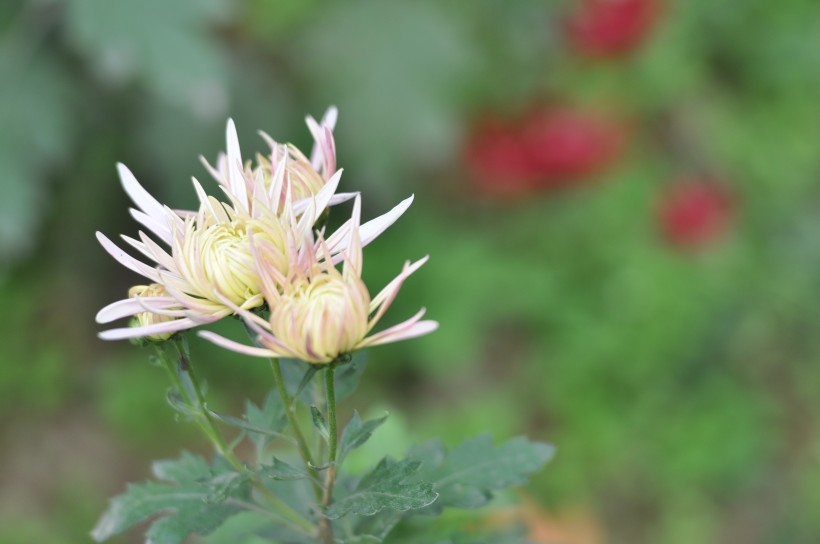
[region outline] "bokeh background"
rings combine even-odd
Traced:
[[[363,387],[346,405],[393,413],[370,447],[396,452],[439,433],[449,445],[488,429],[499,441],[522,433],[557,444],[558,456],[521,494],[525,506],[507,514],[528,524],[535,542],[561,544],[636,543],[817,543],[820,539],[820,120],[820,7],[815,0],[596,0],[324,1],[4,0],[0,5],[0,542],[83,543],[110,495],[148,475],[150,458],[174,456],[181,448],[208,451],[202,439],[174,417],[164,400],[164,374],[149,364],[146,349],[97,340],[94,313],[138,280],[102,252],[92,233],[136,233],[113,165],[120,160],[162,201],[184,209],[195,202],[189,176],[209,179],[197,156],[213,159],[224,144],[225,119],[234,117],[245,157],[266,148],[256,129],[306,149],[311,144],[303,116],[319,116],[332,103],[341,111],[336,133],[344,190],[363,190],[368,218],[415,192],[412,209],[365,253],[366,280],[376,290],[408,260],[431,254],[431,261],[407,283],[389,317],[397,321],[425,304],[442,329],[423,339],[371,350]],[[193,343],[213,405],[231,411],[247,396],[258,401],[269,385],[265,366]]]

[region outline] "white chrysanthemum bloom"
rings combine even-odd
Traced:
[[[306,123],[314,139],[310,160],[296,146],[276,142],[272,137],[260,131],[262,137],[270,147],[270,155],[257,154],[255,167],[250,161],[242,162],[235,126],[232,121],[228,120],[226,153],[220,153],[215,166],[211,166],[203,156],[199,158],[215,180],[229,193],[236,197],[236,204],[245,210],[251,210],[257,201],[269,209],[281,211],[286,199],[285,187],[289,188],[295,207],[294,212],[298,215],[304,211],[305,202],[320,191],[336,173],[336,150],[333,132],[338,115],[336,108],[331,106],[318,124],[312,116],[306,116]],[[351,199],[355,193],[339,193],[332,196],[329,206]],[[284,183],[276,184],[277,170],[284,168]]]
[[[108,330],[101,333],[100,338],[112,340],[139,337],[158,337],[212,322],[234,313],[236,307],[246,310],[261,305],[264,300],[250,239],[264,249],[267,266],[287,275],[291,257],[286,253],[288,236],[297,235],[297,240],[310,236],[316,220],[333,202],[342,171],[334,172],[317,193],[294,202],[290,183],[296,177],[288,174],[288,157],[282,157],[270,182],[260,183],[261,176],[249,180],[241,167],[241,157],[233,123],[229,122],[227,134],[228,146],[227,180],[230,184],[222,187],[229,202],[222,202],[206,194],[197,180],[192,179],[200,202],[198,212],[177,212],[161,204],[144,189],[123,164],[117,166],[124,189],[138,207],[131,210],[132,216],[170,249],[165,249],[143,232],[139,232],[139,240],[123,235],[124,240],[153,262],[146,264],[130,256],[100,232],[97,239],[116,260],[164,289],[164,294],[150,297],[138,296],[116,302],[102,309],[97,316],[98,323],[108,323],[121,318],[150,312],[158,317],[138,319],[139,326]],[[399,217],[413,201],[411,196],[382,216],[356,228],[358,235],[365,244],[373,240]],[[331,253],[336,256],[348,246],[354,225],[348,221],[328,244]],[[280,206],[282,193],[286,198]]]
[[[405,279],[427,261],[426,257],[412,264],[408,261],[400,274],[372,299],[361,278],[362,264],[362,245],[359,237],[360,199],[357,195],[355,200],[350,235],[351,241],[344,252],[342,272],[337,269],[327,243],[320,234],[318,242],[313,243],[313,236],[294,250],[297,254],[290,272],[286,276],[274,267],[270,267],[261,252],[257,260],[262,290],[270,308],[270,318],[266,320],[256,314],[238,307],[233,308],[257,335],[258,347],[241,344],[207,331],[199,332],[200,336],[228,349],[252,356],[296,358],[314,364],[330,363],[340,356],[362,348],[416,337],[435,331],[439,323],[423,319],[424,309],[405,322],[368,336],[392,303]]]

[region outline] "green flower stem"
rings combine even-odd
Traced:
[[[193,366],[185,355],[179,342],[175,341],[174,345],[176,349],[183,372],[187,372],[189,376],[195,396],[196,404],[202,417],[202,421],[201,425],[220,455],[224,457],[237,471],[241,472],[245,469],[241,462],[231,450],[218,430],[215,422],[206,408],[205,400],[200,388]]]
[[[185,355],[183,350],[178,341],[173,341],[178,358],[178,363],[172,360],[163,349],[158,348],[158,352],[173,383],[187,404],[197,408],[201,417],[196,419],[198,425],[220,454],[239,472],[245,472],[245,467],[227,445],[216,425],[206,408],[204,397],[199,386],[193,367]],[[284,520],[291,523],[310,534],[314,534],[316,527],[303,517],[286,503],[276,496],[254,475],[251,480],[254,486],[266,499]],[[191,399],[180,377],[178,372],[187,372],[191,381],[195,399]]]
[[[280,361],[276,358],[270,358],[270,364],[278,393],[284,406],[289,423],[297,442],[297,448],[309,474],[312,486],[318,501],[322,495],[322,490],[320,484],[318,483],[319,479],[311,454],[295,412],[296,407],[287,391],[281,369]]]
[[[328,444],[329,448],[328,466],[325,478],[322,500],[322,506],[326,508],[330,504],[336,477],[336,464],[338,443],[335,389],[335,364],[331,363],[325,371],[325,384],[327,400],[327,419],[329,430]],[[319,523],[319,531],[322,544],[334,544],[332,526],[329,519],[322,517]]]

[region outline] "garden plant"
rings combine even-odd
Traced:
[[[147,232],[121,238],[148,262],[136,259],[100,232],[97,236],[104,249],[120,263],[146,280],[130,289],[126,298],[104,307],[96,317],[101,324],[129,318],[128,326],[103,331],[99,337],[109,340],[129,339],[153,352],[152,361],[166,371],[171,385],[166,398],[179,419],[197,425],[213,447],[213,456],[183,452],[178,458],[153,463],[154,480],[131,485],[112,501],[91,533],[100,542],[149,520],[145,541],[157,544],[183,543],[193,534],[217,542],[275,542],[279,544],[409,542],[524,542],[521,528],[477,522],[435,523],[436,518],[450,508],[472,509],[488,505],[495,492],[522,483],[553,456],[553,446],[518,437],[496,445],[486,433],[449,449],[435,439],[411,448],[401,459],[385,456],[369,470],[346,470],[345,461],[351,451],[364,446],[388,416],[365,420],[355,410],[345,423],[337,413],[337,403],[352,395],[365,365],[362,349],[425,335],[438,329],[438,322],[424,319],[424,308],[408,320],[385,328],[379,326],[405,280],[425,263],[428,257],[405,263],[398,276],[373,295],[362,279],[363,249],[408,210],[412,196],[377,218],[363,223],[361,194],[338,192],[342,172],[337,167],[333,131],[338,113],[331,107],[320,121],[306,119],[315,144],[309,156],[262,133],[270,152],[243,163],[233,121],[228,121],[226,150],[213,165],[205,164],[220,189],[211,195],[193,178],[200,208],[190,211],[172,209],[153,198],[124,165],[117,165],[122,185],[136,206],[130,214]],[[187,343],[194,332],[218,349],[232,350],[270,367],[270,393],[263,399],[248,399],[242,416],[217,412],[208,405],[208,391]],[[229,338],[204,328],[227,317],[235,320],[242,339]],[[329,233],[330,209],[352,201],[352,216]]]

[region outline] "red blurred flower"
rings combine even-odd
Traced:
[[[487,117],[475,125],[469,136],[465,147],[464,158],[477,187],[484,192],[515,195],[531,193],[538,190],[567,186],[598,173],[615,160],[621,153],[624,131],[620,125],[602,115],[565,107],[542,107],[533,108],[516,118],[504,120],[494,116]]]
[[[673,185],[661,197],[658,208],[658,220],[662,235],[670,244],[682,248],[694,249],[706,246],[720,237],[730,226],[734,210],[734,200],[728,188],[713,181],[701,179],[683,180]]]
[[[594,175],[610,164],[620,155],[624,133],[623,127],[600,114],[565,107],[557,108],[553,107],[536,110],[527,116],[521,128],[521,140],[530,168],[535,171],[540,179],[540,185],[549,186],[564,185]]]
[[[654,26],[660,9],[660,0],[576,0],[575,7],[568,15],[566,22],[566,30],[570,45],[579,53],[590,57],[611,58],[623,56],[632,52],[644,41]]]
[[[464,160],[477,187],[484,192],[512,195],[531,192],[536,177],[528,161],[516,129],[510,123],[495,116],[488,116],[475,125],[468,136],[464,152]]]

